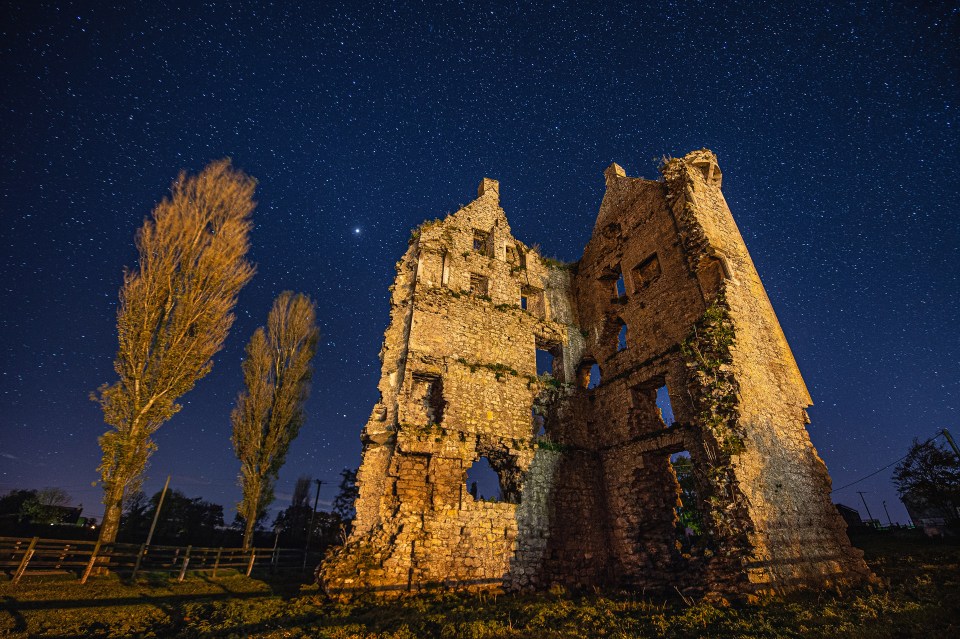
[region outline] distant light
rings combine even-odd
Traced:
[[[360,227],[355,227],[353,231],[355,235],[359,235],[361,232],[361,231]]]

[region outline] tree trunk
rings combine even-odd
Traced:
[[[103,544],[114,543],[118,534],[121,515],[122,513],[123,487],[112,487],[105,497],[105,509],[99,537],[99,541]]]
[[[247,517],[245,521],[245,530],[243,540],[243,548],[248,549],[252,547],[254,529],[256,522],[256,516],[252,517]]]

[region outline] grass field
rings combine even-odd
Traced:
[[[165,576],[152,575],[131,584],[115,577],[93,578],[83,587],[70,575],[26,576],[18,586],[0,581],[0,637],[322,637],[360,639],[454,638],[695,637],[960,637],[960,545],[888,538],[877,535],[854,541],[865,550],[870,566],[889,586],[843,592],[817,592],[747,604],[719,606],[701,602],[644,598],[622,593],[575,594],[559,591],[534,595],[472,595],[444,593],[385,602],[360,600],[347,604],[324,601],[315,588],[289,579],[260,580],[233,575],[214,580],[194,575],[179,584]]]

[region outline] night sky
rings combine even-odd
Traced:
[[[814,399],[809,431],[838,488],[902,456],[915,436],[925,440],[946,425],[960,437],[960,340],[957,326],[960,265],[958,91],[960,84],[960,5],[956,2],[907,7],[910,3],[602,3],[546,4],[311,2],[299,10],[290,3],[4,2],[0,25],[0,276],[0,490],[63,486],[89,515],[101,515],[97,438],[106,428],[89,392],[114,379],[115,313],[123,266],[135,264],[134,233],[181,169],[195,172],[224,155],[259,181],[251,255],[259,272],[240,297],[236,324],[210,375],[183,399],[183,410],[158,432],[145,487],[152,494],[171,473],[173,488],[223,504],[232,521],[238,465],[231,448],[229,414],[240,385],[242,348],[281,290],[303,291],[318,301],[321,339],[307,421],[280,476],[276,507],[286,507],[295,477],[306,473],[327,481],[320,502],[329,504],[340,469],[359,464],[359,433],[377,397],[378,351],[388,319],[388,288],[412,227],[470,202],[482,176],[501,180],[501,201],[517,238],[561,260],[578,260],[589,237],[604,189],[602,170],[615,160],[632,176],[655,178],[659,157],[707,147],[718,153],[726,195]],[[863,511],[856,490],[864,490],[874,517],[906,519],[886,471],[833,497]]]

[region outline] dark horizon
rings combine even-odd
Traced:
[[[152,495],[171,473],[171,488],[224,505],[228,523],[239,495],[228,416],[239,387],[243,347],[281,290],[304,292],[317,301],[321,336],[306,424],[290,450],[271,515],[288,504],[295,478],[304,474],[324,480],[321,507],[333,500],[341,469],[359,465],[360,431],[377,398],[380,344],[389,313],[388,289],[412,228],[471,201],[483,176],[500,180],[502,205],[518,238],[561,260],[576,261],[590,234],[604,188],[602,170],[615,160],[632,176],[655,178],[659,158],[707,146],[719,155],[726,196],[814,400],[809,431],[838,488],[882,467],[947,426],[959,436],[960,344],[955,328],[960,269],[960,228],[953,210],[960,188],[953,172],[957,127],[960,13],[946,6],[896,7],[881,3],[757,7],[751,3],[521,8],[510,5],[263,7],[251,2],[139,6],[69,3],[7,3],[2,24],[3,97],[1,274],[0,490],[62,486],[87,515],[101,517],[97,437],[107,429],[89,393],[114,378],[115,308],[123,267],[135,265],[134,233],[181,169],[194,173],[224,155],[259,181],[251,253],[259,272],[240,296],[236,323],[210,375],[182,399],[183,411],[159,430],[143,490]],[[874,518],[907,521],[887,471],[832,496],[867,516],[856,490],[864,490]]]

